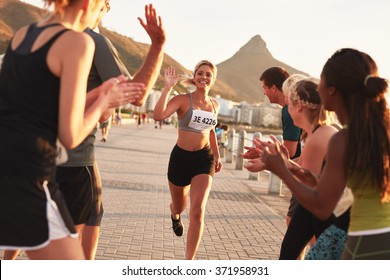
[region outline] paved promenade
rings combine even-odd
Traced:
[[[185,259],[185,247],[188,224],[188,208],[182,215],[185,231],[183,237],[176,237],[172,231],[169,208],[170,198],[166,175],[168,161],[170,152],[175,143],[177,132],[173,126],[165,126],[161,129],[155,129],[153,124],[147,124],[138,128],[133,124],[112,126],[107,142],[100,142],[100,131],[97,135],[96,154],[103,181],[103,200],[105,212],[101,228],[101,235],[96,259],[133,260],[154,260]],[[206,210],[204,234],[197,255],[197,259],[216,260],[278,259],[280,246],[285,230],[285,216],[289,200],[289,192],[283,187],[282,196],[268,195],[268,173],[261,173],[259,181],[250,180],[247,170],[235,170],[235,164],[224,163],[223,158],[224,167],[222,171],[216,174]],[[23,254],[17,259],[26,259]]]

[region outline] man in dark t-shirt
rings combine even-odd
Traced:
[[[73,218],[79,220],[74,224],[81,226],[82,236],[82,244],[86,259],[94,259],[97,247],[101,220],[103,215],[102,196],[102,185],[99,171],[94,154],[95,135],[97,130],[96,127],[87,138],[76,148],[68,152],[69,160],[58,168],[57,177],[60,187],[63,192]],[[147,6],[145,12],[146,22],[140,20],[141,24],[150,37],[152,42],[148,53],[142,66],[133,79],[124,64],[119,57],[117,51],[109,39],[96,31],[98,25],[103,17],[110,10],[110,1],[106,0],[106,5],[97,20],[96,25],[86,31],[93,39],[95,43],[95,50],[93,62],[88,80],[88,91],[97,87],[107,80],[122,74],[135,82],[140,82],[145,84],[146,92],[132,104],[139,106],[144,104],[150,91],[158,77],[161,67],[163,59],[163,49],[165,42],[165,32],[152,5]],[[109,110],[101,115],[100,124],[108,121],[114,110]],[[89,99],[88,93],[87,98],[87,104]],[[81,206],[84,200],[84,207]],[[92,205],[90,202],[92,197]]]
[[[296,149],[295,154],[291,155],[290,156],[291,160],[299,157],[301,152],[300,138],[302,130],[294,125],[293,121],[288,111],[288,107],[286,104],[282,109],[282,126],[283,140],[284,146],[286,141],[291,141],[289,142],[297,143],[296,145]]]
[[[294,125],[292,118],[288,112],[288,108],[282,88],[284,81],[291,76],[284,68],[280,67],[271,67],[264,71],[260,77],[264,93],[269,99],[271,103],[275,103],[282,106],[282,122],[283,144],[287,149],[289,153],[291,159],[297,160],[301,152],[300,137],[302,130]],[[289,224],[297,203],[293,195],[291,198],[286,220],[287,225]]]

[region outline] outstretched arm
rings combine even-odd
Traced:
[[[150,91],[154,85],[159,75],[163,60],[164,54],[163,50],[166,38],[164,28],[160,16],[157,16],[156,11],[151,3],[145,6],[145,15],[146,23],[143,19],[139,18],[140,23],[150,37],[152,42],[149,51],[145,60],[142,66],[138,72],[134,76],[133,82],[139,82],[145,84],[146,89],[145,94],[133,105],[141,106],[144,104]]]
[[[165,83],[162,93],[154,109],[153,116],[155,121],[161,121],[175,113],[180,107],[179,99],[182,96],[177,96],[173,98],[168,102],[170,92],[175,85],[178,81],[179,77],[175,72],[175,68],[171,66],[165,69],[165,73],[164,77]]]

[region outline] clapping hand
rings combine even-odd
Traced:
[[[265,142],[258,138],[257,138],[253,140],[253,147],[245,146],[243,147],[246,151],[245,153],[241,155],[243,158],[248,160],[244,165],[244,166],[248,171],[253,172],[257,172],[261,171],[265,169],[265,166],[261,159],[262,154],[265,148],[269,147],[271,144],[271,142]]]
[[[279,141],[278,142],[276,138],[271,140],[275,141],[273,143],[269,143],[262,153],[261,158],[262,163],[264,164],[264,168],[274,173],[280,177],[281,174],[283,170],[288,168],[290,166],[287,149],[283,146],[281,145]]]
[[[258,172],[268,168],[262,158],[265,151],[268,153],[277,154],[278,149],[284,154],[288,157],[288,152],[286,148],[279,142],[275,136],[271,135],[270,138],[274,141],[272,142],[270,141],[266,142],[259,139],[253,139],[253,143],[255,147],[251,147],[245,146],[244,148],[248,151],[241,156],[249,161],[243,166],[248,170],[252,172]]]
[[[244,149],[247,151],[243,154],[240,155],[245,159],[255,159],[260,157],[263,150],[266,145],[266,142],[262,141],[258,138],[253,140],[253,147],[245,146],[244,145]]]
[[[249,171],[252,172],[256,172],[263,171],[265,169],[265,165],[264,164],[260,158],[254,158],[256,159],[251,159],[246,162],[248,163],[244,163],[244,167]]]
[[[138,83],[130,82],[128,78],[122,75],[118,76],[119,77],[109,79],[100,86],[101,95],[106,98],[107,103],[109,108],[115,108],[129,103],[133,103],[143,95],[145,91],[145,87],[143,83]]]
[[[245,159],[255,159],[260,157],[262,150],[256,147],[254,147],[244,146],[244,149],[247,150],[244,154],[240,155]]]

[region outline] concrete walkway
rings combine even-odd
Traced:
[[[166,175],[170,152],[175,144],[177,130],[171,126],[165,126],[161,129],[155,129],[153,124],[147,124],[136,128],[135,124],[112,126],[106,143],[100,142],[100,131],[97,135],[96,154],[103,181],[103,200],[105,212],[101,228],[101,235],[96,259],[133,260],[156,260],[185,259],[186,230],[188,226],[188,210],[183,213],[182,218],[185,228],[184,237],[176,237],[172,231],[169,208],[170,198]],[[268,195],[268,173],[261,173],[259,181],[250,180],[247,170],[235,170],[235,165],[224,163],[223,171],[216,174],[206,209],[205,228],[202,240],[197,255],[197,259],[226,260],[235,260],[260,259],[273,260],[278,259],[280,247],[285,230],[285,214],[288,208],[290,193],[283,187],[282,196]],[[24,255],[17,259],[26,259]]]

